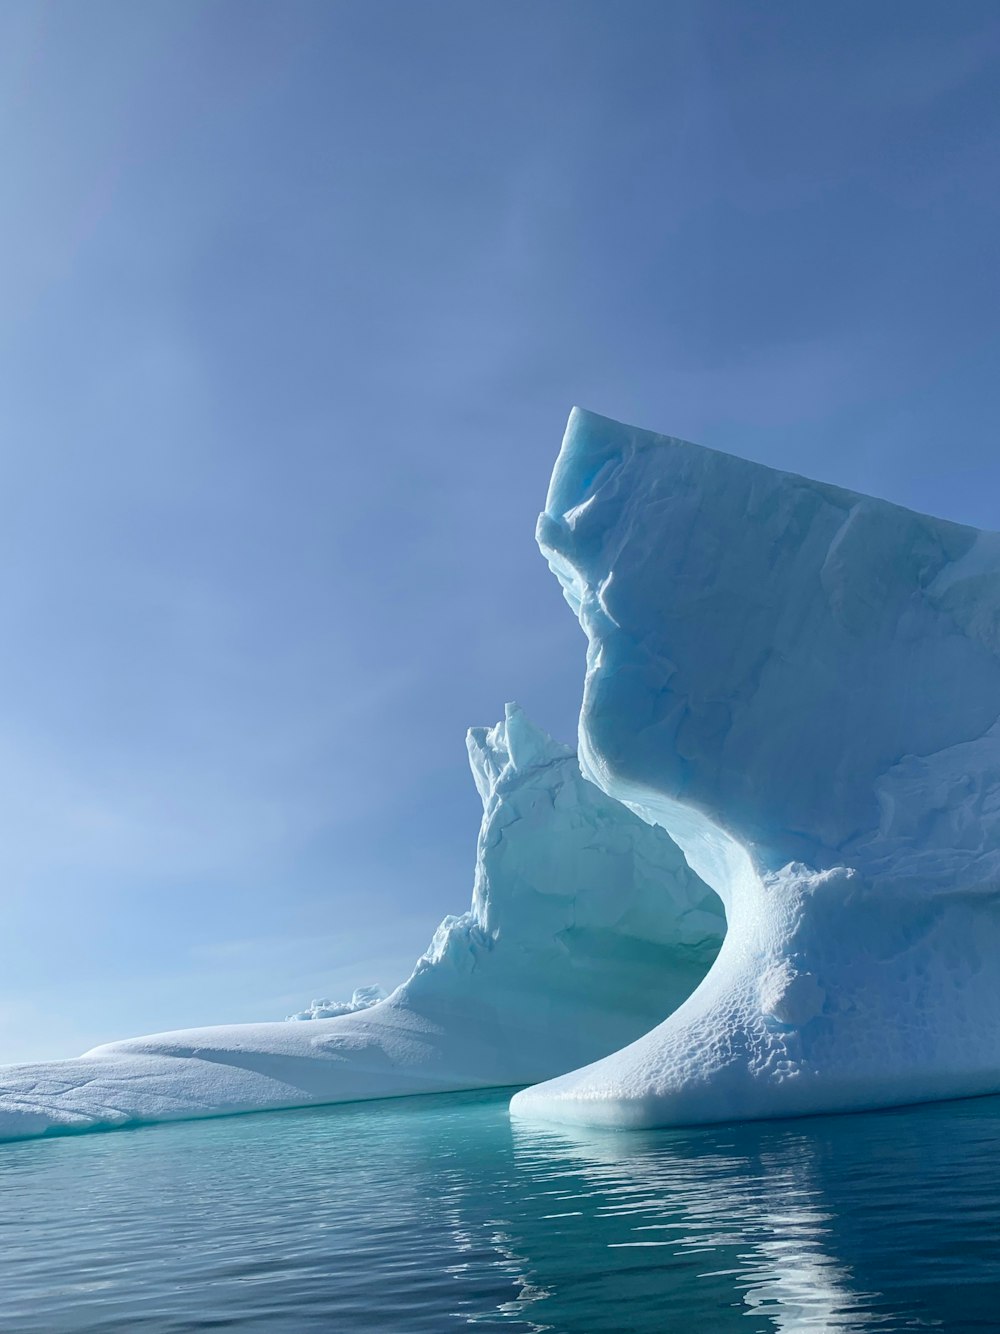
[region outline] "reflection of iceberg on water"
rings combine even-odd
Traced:
[[[525,1203],[515,1226],[509,1226],[512,1259],[517,1257],[529,1293],[538,1292],[537,1304],[525,1299],[521,1310],[545,1328],[571,1316],[559,1307],[574,1294],[555,1278],[561,1266],[543,1234],[558,1221],[560,1251],[573,1250],[583,1273],[609,1274],[594,1292],[594,1307],[603,1311],[608,1300],[601,1289],[615,1290],[635,1329],[704,1328],[707,1294],[731,1291],[731,1302],[713,1315],[712,1331],[744,1329],[748,1313],[761,1316],[774,1330],[867,1331],[874,1295],[860,1290],[849,1267],[839,1256],[838,1220],[830,1215],[815,1144],[791,1131],[746,1132],[735,1144],[714,1139],[551,1131],[515,1119],[513,1144],[519,1177],[532,1183],[522,1198],[544,1205],[536,1213]],[[663,1269],[672,1276],[665,1290]]]
[[[990,1098],[880,1113],[621,1133],[516,1119],[511,1122],[514,1167],[499,1166],[490,1219],[504,1235],[503,1256],[523,1284],[517,1312],[533,1329],[584,1329],[595,1334],[661,1334],[665,1330],[802,1334],[859,1334],[916,1329],[994,1329],[1000,1264],[994,1240],[1000,1227],[1000,1200],[993,1189],[1000,1099]]]
[[[0,1070],[0,1137],[14,1138],[51,1132],[278,1107],[526,1083],[583,1063],[633,1040],[679,1003],[706,973],[725,928],[717,898],[690,870],[672,840],[582,779],[574,752],[543,734],[513,705],[502,724],[468,733],[469,756],[484,808],[471,910],[444,922],[410,978],[386,1000],[364,987],[347,1003],[318,1002],[295,1018],[310,1020],[195,1029],[107,1044],[77,1059]]]

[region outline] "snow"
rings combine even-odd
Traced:
[[[608,794],[670,834],[725,905],[729,930],[715,964],[694,994],[652,1031],[612,1055],[515,1095],[515,1116],[617,1127],[665,1125],[857,1109],[1000,1091],[1000,537],[574,410],[538,528],[539,542],[589,640],[579,750],[583,773]]]
[[[445,919],[410,978],[384,1000],[362,987],[344,1007],[316,1002],[293,1021],[201,1028],[109,1043],[75,1060],[0,1068],[0,1139],[271,1108],[525,1083],[542,1079],[614,1050],[645,1032],[697,985],[714,957],[726,926],[716,896],[689,869],[673,840],[583,780],[575,754],[532,725],[516,706],[508,706],[503,723],[468,733],[469,760],[484,805],[471,909]]]
[[[387,994],[383,988],[375,983],[355,989],[349,1001],[337,1002],[327,999],[314,999],[306,1009],[288,1017],[290,1021],[307,1021],[337,1017],[366,1009],[387,998]]]

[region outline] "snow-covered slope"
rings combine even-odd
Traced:
[[[385,1000],[330,1018],[186,1030],[107,1044],[75,1060],[0,1068],[0,1138],[298,1105],[522,1083],[550,1076],[613,1050],[644,1032],[697,985],[717,950],[725,925],[716,897],[688,868],[673,841],[582,779],[574,752],[550,739],[510,705],[503,724],[469,732],[467,748],[484,806],[471,911],[445,920],[409,980]]]
[[[618,1054],[515,1096],[514,1114],[619,1126],[658,1125],[858,1108],[1000,1091],[1000,538],[576,410],[571,417],[539,528],[539,542],[589,637],[580,738],[580,763],[590,780],[671,834],[725,903],[730,931],[702,987],[665,1022]]]

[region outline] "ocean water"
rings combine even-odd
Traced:
[[[0,1329],[6,1332],[121,1331],[137,1334],[195,1330],[338,1332],[557,1331],[566,1334],[723,1334],[727,1331],[1000,1331],[1000,1099],[983,1099],[875,1114],[648,1133],[580,1134],[510,1123],[506,1094],[491,1092],[249,1116],[0,1146]]]

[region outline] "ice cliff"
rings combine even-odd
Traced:
[[[111,1043],[74,1060],[0,1068],[0,1139],[267,1108],[521,1083],[542,1079],[612,1051],[644,1033],[697,985],[714,957],[725,928],[717,898],[689,869],[671,837],[625,809],[582,777],[575,754],[534,727],[519,709],[509,705],[504,723],[469,732],[467,750],[484,807],[471,911],[445,920],[410,978],[386,999],[374,1001],[369,988],[354,997],[347,1012],[329,1018],[195,1029]]]
[[[579,736],[582,771],[602,790],[670,834],[725,905],[729,931],[713,968],[691,997],[651,1032],[609,1057],[516,1095],[511,1108],[519,1116],[617,1126],[649,1126],[865,1108],[1000,1091],[1000,536],[923,516],[899,507],[576,410],[572,413],[538,530],[539,543],[586,633],[589,648]]]

